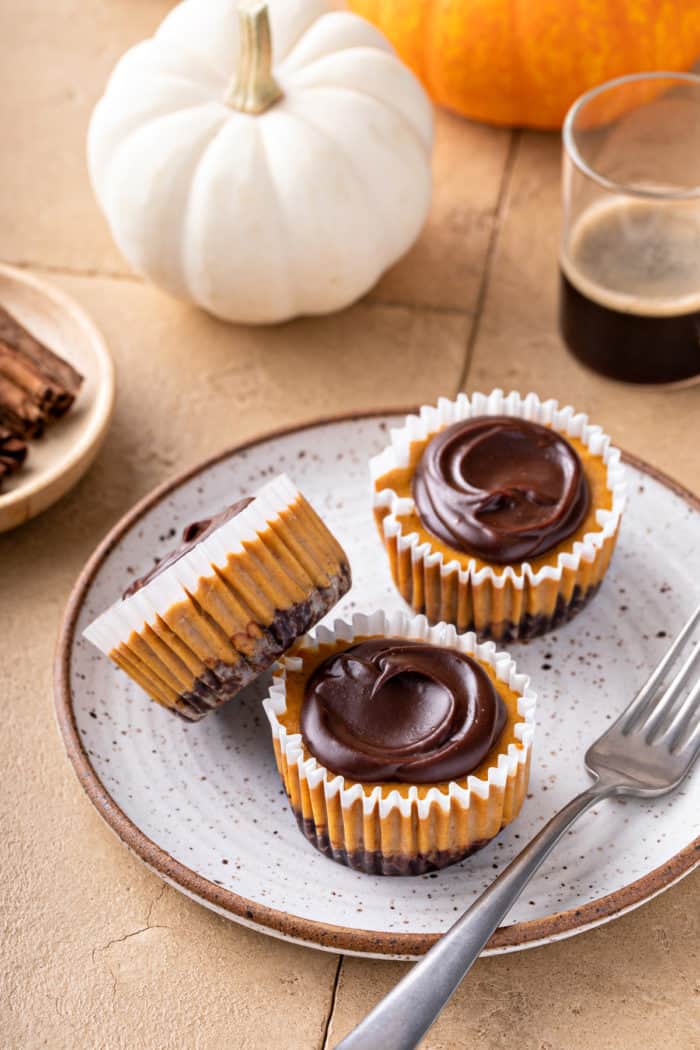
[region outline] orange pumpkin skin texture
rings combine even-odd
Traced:
[[[687,71],[700,56],[700,0],[349,0],[349,7],[376,24],[392,42],[401,57],[420,78],[435,101],[466,116],[492,124],[548,129],[560,127],[569,106],[581,93],[615,76],[650,70]]]

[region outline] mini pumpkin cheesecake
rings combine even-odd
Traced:
[[[433,622],[447,620],[461,630],[474,630],[481,636],[504,640],[526,639],[545,632],[573,617],[595,595],[610,562],[625,501],[625,488],[619,453],[599,427],[590,425],[586,416],[532,395],[504,395],[498,389],[488,397],[477,394],[422,409],[419,416],[408,417],[404,427],[392,432],[391,445],[371,461],[375,516],[395,583],[406,602]]]
[[[527,792],[536,697],[507,654],[496,652],[494,643],[477,644],[474,634],[460,635],[447,623],[430,627],[424,617],[379,613],[368,616],[357,614],[351,624],[336,622],[334,632],[320,626],[313,636],[299,640],[281,662],[264,706],[270,723],[277,765],[296,820],[304,836],[327,857],[367,874],[416,875],[455,863],[483,846],[517,816]]]
[[[214,517],[186,526],[181,544],[151,570],[131,583],[119,600],[84,631],[85,637],[102,650],[158,703],[193,721],[226,703],[269,666],[337,603],[350,587],[350,567],[344,551],[312,507],[285,475],[266,484],[256,495],[239,500]]]

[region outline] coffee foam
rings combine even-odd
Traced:
[[[619,197],[600,202],[590,207],[577,219],[560,259],[562,270],[570,282],[587,298],[612,310],[646,316],[679,316],[700,310],[700,201],[661,203]]]

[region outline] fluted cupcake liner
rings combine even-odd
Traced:
[[[299,827],[312,844],[332,859],[364,872],[388,875],[417,875],[456,862],[487,843],[517,815],[527,792],[534,726],[536,697],[525,675],[518,673],[513,660],[492,642],[478,643],[473,633],[459,635],[453,626],[443,623],[430,627],[425,617],[379,611],[369,615],[355,614],[351,624],[336,620],[333,631],[322,626],[298,642],[291,653],[281,660],[264,706],[270,724],[277,765]],[[291,732],[282,721],[287,709],[286,675],[304,670],[303,654],[328,643],[352,641],[376,636],[410,638],[457,650],[474,657],[494,670],[497,679],[518,694],[514,741],[509,743],[483,776],[470,775],[444,785],[397,785],[388,790],[380,785],[353,782],[323,767],[306,749],[300,732]]]
[[[425,612],[430,622],[448,621],[462,630],[474,630],[481,637],[509,640],[533,637],[569,619],[594,595],[603,578],[613,552],[626,499],[626,488],[620,454],[600,427],[589,423],[588,417],[569,406],[560,408],[556,400],[541,401],[535,393],[524,395],[495,390],[490,394],[460,394],[456,400],[440,399],[436,406],[423,406],[417,415],[409,415],[403,427],[391,430],[390,445],[369,462],[374,489],[374,512],[395,583],[400,593],[416,612]],[[544,565],[535,570],[529,562],[508,566],[478,565],[468,554],[449,560],[414,531],[407,531],[406,518],[415,512],[415,502],[381,483],[388,472],[410,466],[412,444],[426,441],[453,423],[486,415],[508,415],[550,426],[566,437],[576,438],[606,466],[606,486],[612,497],[611,509],[597,509],[596,528],[558,551],[555,565]]]
[[[198,718],[230,699],[286,650],[296,638],[316,623],[350,587],[350,571],[346,556],[336,540],[290,479],[283,475],[267,483],[244,508],[138,589],[101,614],[84,632],[85,637],[108,655],[158,702],[190,719]]]

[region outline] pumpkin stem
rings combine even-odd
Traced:
[[[272,48],[268,4],[263,0],[241,0],[238,6],[240,33],[240,57],[238,70],[227,90],[224,100],[226,104],[241,112],[258,114],[264,111],[282,97],[282,92],[272,73]]]

